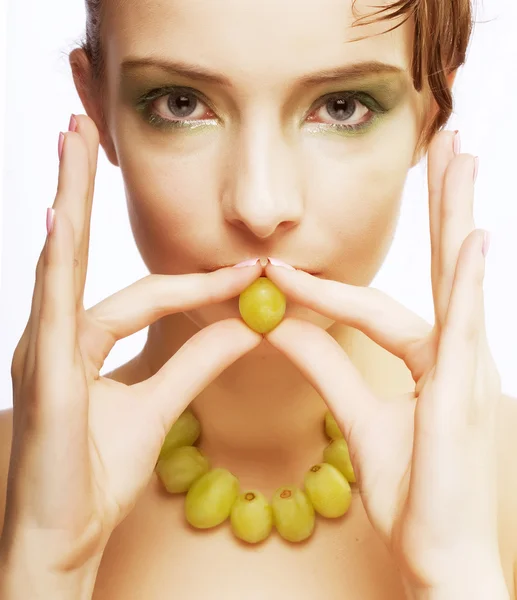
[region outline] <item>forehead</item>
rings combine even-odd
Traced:
[[[351,0],[107,0],[108,9],[105,18],[104,40],[109,62],[115,68],[127,58],[152,57],[185,61],[224,73],[230,78],[243,82],[261,79],[284,81],[311,72],[363,61],[381,60],[408,70],[411,61],[413,40],[413,20],[409,19],[393,31],[384,33],[404,19],[386,21],[369,25],[351,27],[356,18],[372,14],[371,0],[357,0],[353,13]],[[374,5],[380,7],[392,4],[386,0],[377,1]],[[369,37],[356,43],[353,39],[364,36]]]

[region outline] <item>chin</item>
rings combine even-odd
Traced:
[[[241,318],[238,305],[238,298],[234,298],[224,302],[205,307],[184,313],[187,317],[201,329],[209,325],[218,321],[233,318]],[[287,302],[285,317],[293,318],[308,321],[321,328],[327,330],[336,322],[321,315],[312,310],[298,304]]]

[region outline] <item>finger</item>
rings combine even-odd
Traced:
[[[286,318],[272,331],[265,336],[268,342],[285,355],[301,372],[319,393],[334,415],[339,426],[348,441],[352,431],[357,428],[361,429],[361,423],[368,421],[369,415],[378,408],[378,401],[346,354],[337,342],[325,331],[309,322],[290,318]]]
[[[419,341],[431,331],[431,326],[423,319],[386,294],[376,288],[357,286],[319,278],[298,270],[293,271],[268,265],[266,271],[267,276],[292,300],[334,320],[358,329],[379,345],[406,362],[409,369],[413,372],[418,366],[411,364],[412,354],[409,350],[414,343]]]
[[[21,380],[28,364],[33,364],[33,358],[29,350],[30,340],[34,326],[34,322],[36,322],[36,332],[37,330],[37,323],[39,316],[39,307],[41,303],[41,294],[44,265],[44,256],[45,244],[38,261],[35,273],[35,281],[29,317],[25,328],[19,341],[14,353],[11,368],[11,373],[14,385]],[[14,396],[17,395],[15,390]]]
[[[84,141],[87,150],[88,160],[88,188],[84,210],[83,225],[80,229],[82,232],[82,236],[79,242],[80,252],[78,270],[78,286],[81,293],[80,302],[82,305],[88,265],[88,257],[90,241],[90,235],[91,217],[96,177],[98,161],[99,141],[99,135],[98,130],[93,120],[86,115],[74,115],[77,125],[76,131]]]
[[[53,207],[66,215],[73,228],[74,248],[72,260],[75,265],[76,301],[78,305],[82,300],[84,283],[86,275],[86,269],[83,245],[86,208],[90,186],[90,177],[88,152],[85,142],[78,132],[66,132],[64,140],[60,165],[57,192]]]
[[[35,272],[35,281],[34,285],[30,311],[26,326],[19,341],[13,356],[11,371],[13,379],[20,379],[25,371],[27,364],[33,364],[33,356],[29,356],[29,350],[30,340],[33,330],[37,331],[40,311],[44,265],[46,246],[46,239],[39,256]]]
[[[441,249],[441,232],[442,222],[441,218],[442,210],[441,206],[443,193],[445,173],[449,164],[454,157],[453,144],[455,132],[443,131],[436,134],[429,147],[428,162],[429,219],[431,250],[431,275],[434,305],[435,309],[435,324],[439,325],[438,313],[439,299],[439,278],[441,259],[440,255]]]
[[[235,297],[259,277],[263,267],[258,264],[252,267],[238,268],[223,268],[213,272],[178,275],[166,275],[152,274],[107,298],[87,311],[87,315],[96,321],[111,338],[103,350],[103,361],[116,342],[146,327],[167,315],[182,311],[188,311]]]
[[[59,410],[65,409],[61,400],[69,400],[62,392],[71,383],[66,381],[74,366],[76,346],[76,323],[75,276],[73,263],[74,239],[72,226],[66,214],[56,209],[53,230],[47,240],[42,279],[41,305],[36,335],[31,336],[31,344],[34,349],[34,366],[35,384],[39,398],[45,398],[45,406],[38,407],[39,410],[50,410],[59,404]]]
[[[473,159],[471,155],[462,154],[456,157],[450,162],[445,175],[441,206],[440,246],[438,274],[438,304],[437,308],[438,322],[442,327],[445,320],[452,289],[453,282],[460,249],[465,239],[475,228],[473,210],[474,187],[473,176]]]
[[[240,319],[229,319],[214,323],[204,328],[187,341],[157,373],[147,380],[134,384],[131,388],[144,396],[154,400],[164,425],[164,436],[179,416],[196,396],[221,373],[238,359],[263,343],[263,337],[249,329]],[[143,406],[146,412],[149,407]]]
[[[88,170],[89,174],[87,198],[84,217],[81,221],[80,214],[76,214],[77,228],[87,227],[80,242],[76,244],[73,260],[76,267],[76,286],[78,303],[82,303],[87,269],[90,219],[93,194],[93,185],[96,171],[98,148],[98,134],[94,123],[90,118],[82,115],[76,115],[77,127],[76,131],[86,141],[88,157]],[[19,375],[26,364],[34,365],[34,346],[29,350],[29,342],[35,321],[37,330],[40,312],[42,284],[43,279],[42,275],[45,249],[45,245],[40,254],[36,269],[35,283],[29,319],[21,338],[17,350],[17,362],[14,366]],[[66,196],[66,182],[71,179],[75,182],[74,178],[68,174],[70,159],[67,155],[66,168],[66,172],[63,158],[60,163],[60,173],[58,185],[58,190],[54,203],[54,207],[63,203],[63,199],[58,198],[61,189],[63,196]],[[20,365],[23,358],[23,367]]]
[[[475,230],[466,239],[461,249],[454,280],[450,303],[441,335],[433,384],[432,410],[442,427],[449,424],[456,432],[458,426],[466,423],[473,416],[472,405],[478,372],[477,365],[479,358],[479,339],[486,333],[482,330],[485,321],[482,317],[483,303],[483,285],[485,269],[485,261],[481,250],[483,242],[483,230]]]

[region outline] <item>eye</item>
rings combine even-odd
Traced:
[[[344,92],[326,97],[322,103],[307,117],[307,122],[318,123],[322,123],[330,125],[340,125],[352,129],[358,128],[369,123],[373,118],[373,111],[362,102],[359,99],[354,92]]]
[[[215,115],[199,97],[194,92],[184,89],[179,88],[167,94],[160,96],[150,103],[149,110],[150,114],[158,118],[163,121],[175,122],[188,121],[195,121],[207,119],[214,119]]]

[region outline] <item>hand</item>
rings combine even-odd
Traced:
[[[432,254],[432,283],[435,312],[434,327],[378,290],[321,279],[303,272],[268,266],[265,274],[292,300],[333,319],[358,329],[406,363],[416,384],[415,391],[389,401],[375,396],[336,341],[322,329],[302,320],[286,319],[265,338],[295,363],[327,402],[347,440],[363,503],[371,522],[397,560],[404,575],[418,587],[434,588],[472,567],[500,569],[497,526],[496,421],[501,395],[501,381],[487,342],[484,313],[483,286],[485,262],[482,252],[483,231],[474,229],[473,208],[473,156],[453,154],[452,133],[443,131],[434,138],[428,158],[430,226]]]
[[[263,339],[237,318],[218,322],[196,333],[152,378],[130,386],[99,376],[104,362],[115,343],[167,315],[235,297],[261,274],[261,266],[235,269],[227,268],[212,273],[171,276],[150,275],[87,310],[82,307],[88,255],[90,221],[99,142],[98,132],[90,117],[77,116],[78,130],[66,134],[54,207],[56,212],[54,228],[46,242],[37,266],[36,281],[29,321],[15,352],[12,365],[14,400],[13,440],[3,544],[11,553],[19,545],[52,562],[53,571],[73,569],[103,550],[112,530],[124,519],[151,478],[165,436],[181,412],[204,387],[233,362],[259,344]]]

